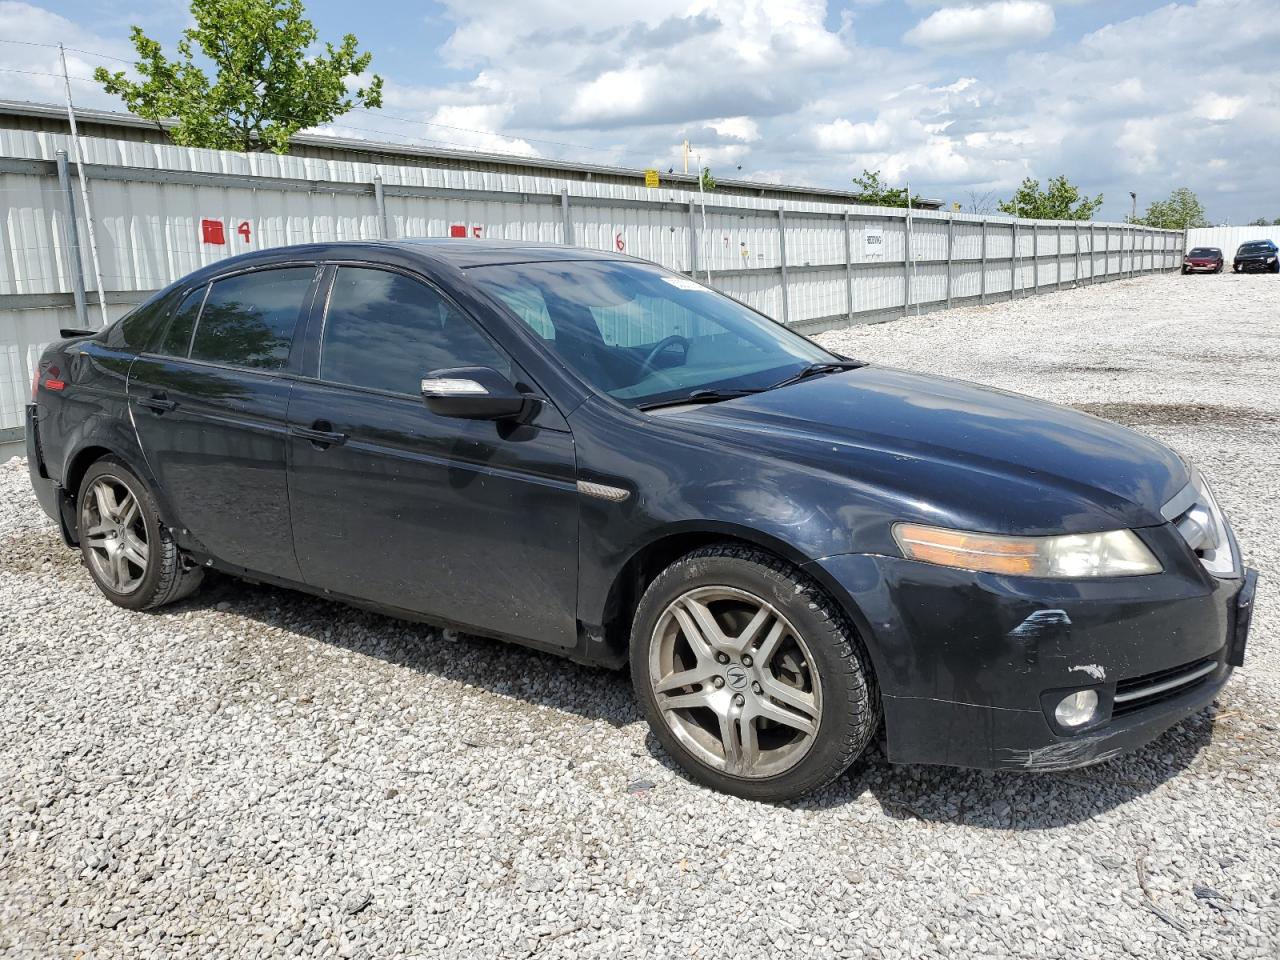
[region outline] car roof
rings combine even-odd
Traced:
[[[407,238],[389,242],[414,254],[461,268],[511,263],[524,263],[546,261],[591,260],[609,260],[624,261],[635,259],[608,251],[595,250],[544,242],[441,238]]]

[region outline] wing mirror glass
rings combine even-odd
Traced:
[[[437,415],[456,418],[483,420],[500,420],[522,417],[533,401],[517,390],[503,375],[493,368],[478,366],[440,369],[430,372],[421,380],[421,392],[428,409]]]

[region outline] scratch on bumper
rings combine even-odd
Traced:
[[[1094,736],[1077,738],[1027,750],[1010,749],[1005,751],[1010,762],[1030,771],[1047,772],[1067,770],[1104,762],[1123,753],[1123,748],[1098,749],[1107,740],[1106,736]]]

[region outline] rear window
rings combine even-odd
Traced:
[[[315,275],[315,268],[308,266],[265,270],[233,277],[212,283],[198,320],[190,352],[190,358],[237,366],[270,370],[283,369],[287,363],[295,329]]]
[[[147,349],[153,341],[160,327],[172,309],[177,298],[176,293],[168,296],[157,296],[139,306],[107,329],[104,344],[113,349],[132,350],[140,352]]]

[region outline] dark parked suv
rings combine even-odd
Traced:
[[[40,501],[110,601],[140,611],[191,594],[207,567],[610,665],[630,665],[638,697],[660,743],[694,777],[717,788],[760,800],[793,797],[838,776],[881,730],[890,761],[1049,771],[1093,763],[1143,743],[1211,701],[1243,657],[1255,581],[1204,478],[1162,443],[1099,419],[1008,393],[846,359],[697,282],[631,258],[563,247],[463,241],[299,245],[230,259],[191,274],[104,331],[58,341],[41,357],[26,425],[30,473]]]
[[[1263,272],[1280,273],[1280,258],[1276,243],[1270,240],[1246,242],[1237,249],[1233,264],[1233,272]]]

